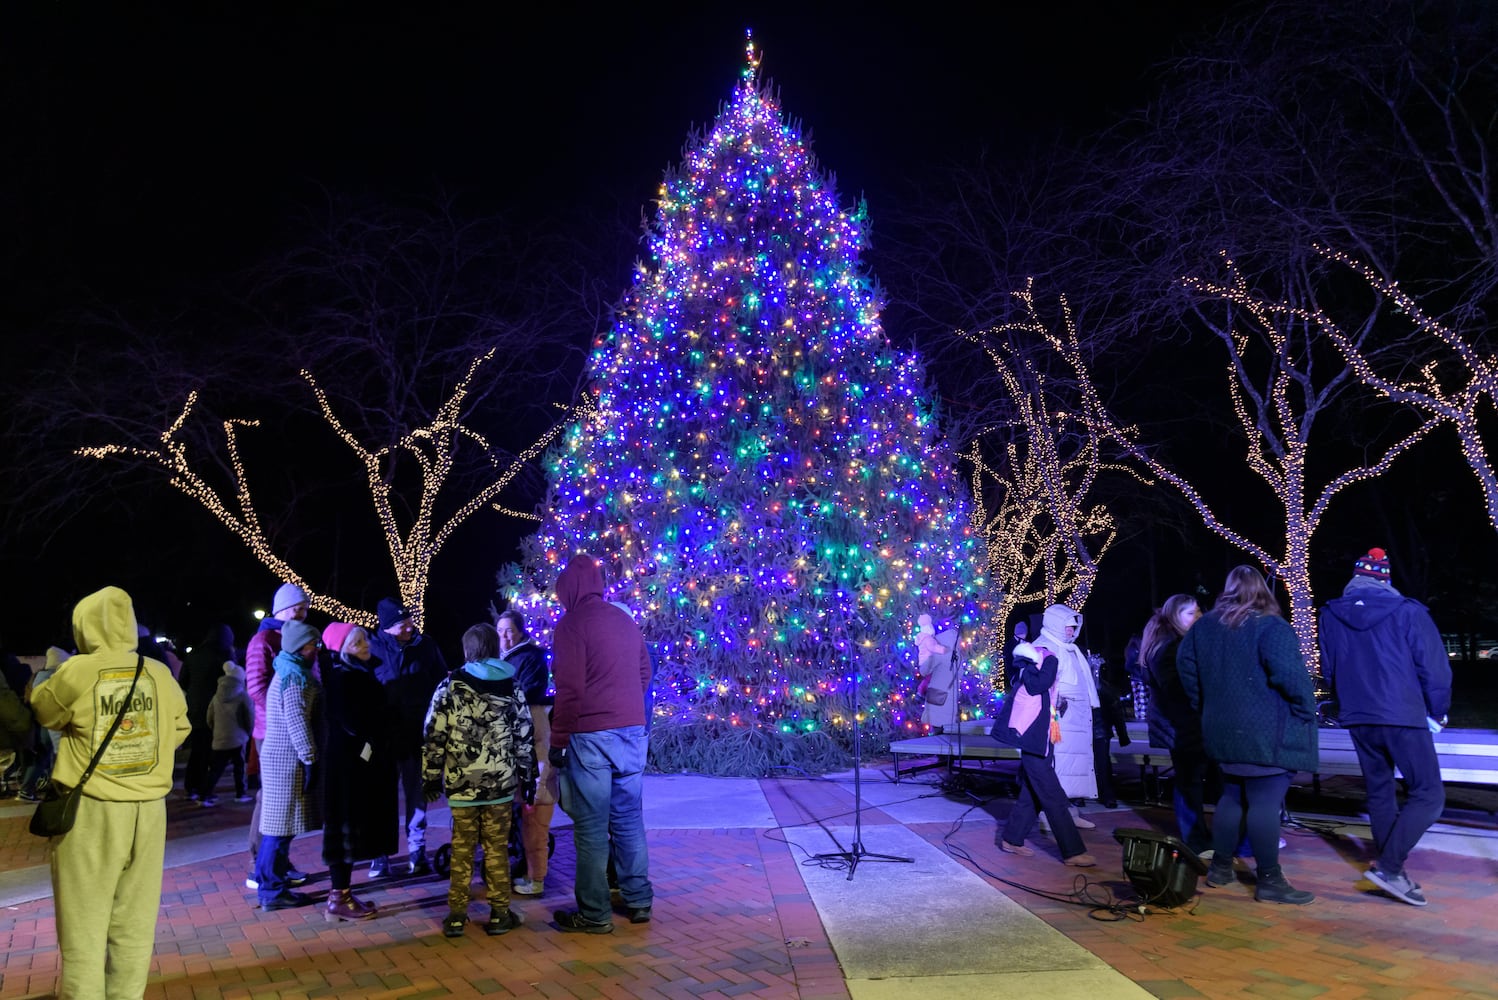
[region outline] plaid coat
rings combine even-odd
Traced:
[[[322,826],[318,768],[319,750],[314,736],[321,728],[321,687],[315,676],[308,676],[304,684],[287,683],[286,676],[278,673],[271,682],[267,695],[266,730],[259,757],[262,789],[260,832],[268,836],[293,836]]]

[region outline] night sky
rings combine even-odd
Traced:
[[[25,378],[26,342],[75,296],[133,302],[184,294],[284,247],[288,218],[324,190],[402,199],[443,187],[462,192],[471,206],[544,222],[552,212],[643,210],[693,127],[708,124],[738,78],[745,28],[752,28],[786,112],[809,132],[823,166],[835,173],[844,204],[866,195],[877,241],[881,212],[934,171],[988,149],[1006,154],[1101,127],[1148,97],[1150,67],[1183,51],[1183,38],[1215,23],[1223,4],[1181,3],[1058,3],[992,6],[978,22],[954,4],[894,16],[854,4],[630,6],[599,13],[510,5],[146,5],[14,4],[0,13],[7,156],[4,187],[6,292],[0,310],[14,377]],[[72,601],[103,581],[126,585],[154,626],[194,632],[219,617],[247,636],[249,609],[268,597],[276,582],[222,529],[181,500],[165,499],[135,520],[76,518],[52,534],[7,538],[0,641],[25,653],[63,638]],[[479,618],[490,596],[480,582],[513,553],[497,542],[467,567],[447,567],[456,588],[436,593],[454,623]]]

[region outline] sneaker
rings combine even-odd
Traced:
[[[507,908],[502,914],[491,909],[491,914],[484,926],[484,930],[487,935],[494,936],[502,935],[522,925],[523,919],[521,915]]]
[[[412,852],[408,860],[408,874],[414,876],[427,875],[433,871],[424,848],[419,848]]]
[[[258,890],[259,886],[259,883],[253,871],[245,878],[245,887],[252,890]]]
[[[1075,855],[1063,859],[1063,864],[1074,867],[1095,867],[1097,864],[1095,857],[1087,853]]]
[[[1209,862],[1215,857],[1215,849],[1209,848],[1203,851],[1197,852],[1197,856],[1200,860]]]
[[[245,794],[235,796],[234,802],[239,803],[250,803],[254,802],[254,796]]]
[[[533,880],[526,878],[519,878],[512,881],[512,894],[527,896],[538,896],[544,894],[544,880]]]
[[[463,936],[468,919],[466,915],[452,911],[440,922],[444,937],[454,938]]]
[[[1034,855],[1034,850],[1023,844],[1016,845],[1008,842],[1000,838],[998,845],[1003,852],[1023,857],[1030,857]]]
[[[22,790],[17,794],[17,798],[23,801],[34,803],[41,802],[40,796],[34,792],[26,790]]]
[[[631,908],[629,911],[629,920],[631,924],[638,924],[649,923],[652,918],[652,907],[646,906],[647,907]]]
[[[1403,902],[1417,906],[1425,906],[1428,902],[1420,886],[1410,880],[1406,874],[1390,875],[1381,872],[1375,865],[1365,872],[1366,878],[1384,892]]]
[[[565,932],[575,932],[591,934],[608,934],[613,932],[615,926],[610,922],[597,922],[590,920],[577,911],[569,910],[558,910],[553,913],[554,922],[559,929]]]
[[[383,856],[374,859],[370,864],[368,871],[368,877],[371,879],[380,879],[389,877],[391,874],[391,865],[388,857]]]
[[[309,876],[301,871],[291,868],[286,872],[285,877],[288,884],[292,886],[300,886],[306,884],[309,880]]]
[[[197,801],[200,808],[212,808],[218,806],[218,800],[212,796],[208,796]]]

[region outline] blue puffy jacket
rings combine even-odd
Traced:
[[[1337,698],[1340,724],[1426,727],[1426,716],[1443,719],[1450,708],[1452,672],[1440,635],[1425,606],[1386,586],[1349,584],[1343,596],[1328,603],[1321,611],[1319,631],[1323,674]]]

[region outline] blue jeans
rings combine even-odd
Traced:
[[[648,875],[648,856],[643,819],[642,776],[646,759],[647,739],[643,725],[571,735],[567,766],[559,772],[561,807],[573,821],[576,858],[575,897],[579,913],[588,920],[601,923],[612,921],[607,869],[611,856],[615,866],[620,892],[627,906],[633,909],[651,907],[654,893]]]
[[[1354,725],[1348,727],[1364,776],[1371,829],[1377,853],[1377,866],[1384,875],[1402,875],[1407,857],[1426,831],[1442,815],[1445,799],[1438,757],[1431,734],[1426,729],[1377,725]],[[1398,802],[1394,767],[1402,773],[1408,795],[1402,808]]]
[[[293,838],[289,836],[262,835],[255,865],[255,878],[258,883],[258,896],[262,903],[268,902],[282,892],[291,889],[286,876],[290,869],[289,850]]]
[[[404,800],[408,854],[413,855],[425,849],[427,826],[427,803],[422,787],[422,761],[420,755],[397,758],[396,763],[399,783]]]
[[[1204,800],[1208,761],[1203,754],[1172,749],[1171,758],[1174,775],[1173,790],[1173,805],[1180,837],[1194,853],[1199,853],[1212,847],[1212,838],[1205,820]]]

